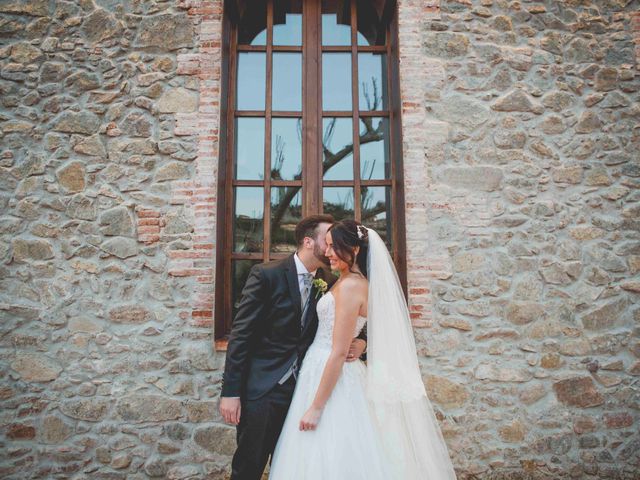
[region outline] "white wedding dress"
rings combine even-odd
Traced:
[[[292,401],[272,459],[269,480],[390,480],[392,476],[367,401],[365,390],[367,374],[363,361],[345,362],[340,376],[327,402],[316,429],[312,431],[299,431],[299,423],[315,397],[332,345],[332,339],[335,316],[335,298],[330,290],[317,301],[318,329],[314,340],[307,352],[301,367]],[[354,339],[366,324],[366,318],[358,317]]]
[[[368,240],[367,268],[369,281],[367,310],[369,318],[358,317],[354,339],[367,322],[367,367],[360,361],[346,363],[326,405],[315,431],[299,431],[299,422],[313,401],[331,350],[335,310],[335,299],[330,291],[317,302],[319,324],[316,336],[304,359],[290,408],[272,460],[270,480],[457,480],[456,473],[434,411],[425,389],[419,364],[409,311],[394,264],[383,240],[374,230],[367,228]]]

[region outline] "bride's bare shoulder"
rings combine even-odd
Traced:
[[[368,282],[366,278],[354,275],[340,280],[337,286],[337,293],[340,295],[345,295],[349,296],[354,295],[366,295],[368,290]]]

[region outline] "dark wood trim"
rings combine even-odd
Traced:
[[[301,180],[271,180],[271,185],[275,187],[284,187],[293,186],[302,187],[303,183]]]
[[[390,117],[390,111],[388,110],[382,110],[384,111],[377,110],[373,111],[367,110],[359,110],[359,117]],[[387,91],[387,95],[389,94]]]
[[[237,52],[266,52],[270,46],[271,51],[276,52],[280,52],[299,53],[303,51],[303,46],[278,46],[268,43],[268,45],[238,45]]]
[[[407,271],[405,215],[404,184],[402,153],[402,121],[401,117],[402,109],[400,86],[399,68],[398,5],[394,0],[392,19],[387,25],[388,69],[389,110],[392,114],[389,121],[390,143],[394,184],[392,188],[392,214],[395,215],[393,235],[394,245],[394,259],[400,282],[403,288],[406,297],[408,300]]]
[[[264,45],[237,45],[236,48],[236,52],[266,52],[268,46]]]
[[[358,72],[357,31],[357,19],[356,0],[351,0],[351,66],[352,100],[353,149],[354,206],[354,216],[356,220],[361,221],[362,217],[361,212],[361,188],[360,179],[361,175],[360,168],[360,136],[359,113],[359,95]]]
[[[350,53],[354,47],[354,45],[345,45],[341,46],[321,46],[322,53]],[[355,45],[356,51],[361,52],[373,52],[384,53],[388,50],[386,46],[361,46]]]
[[[252,111],[246,110],[244,111],[236,111],[235,114],[236,117],[251,117],[264,118],[266,114],[266,111]],[[302,118],[302,112],[298,111],[273,111],[272,109],[271,114],[274,117],[285,117]]]
[[[229,255],[230,258],[234,260],[264,260],[263,257],[263,253],[255,252],[248,253],[240,252],[234,252],[232,251]]]
[[[358,110],[358,117],[386,117],[390,116],[389,110],[376,110],[376,111]],[[323,117],[342,117],[351,118],[355,112],[352,111],[345,110],[343,111],[323,111],[322,114]]]
[[[266,95],[265,106],[265,132],[264,161],[264,175],[263,179],[264,183],[263,210],[263,261],[268,261],[271,245],[270,239],[271,225],[271,216],[270,212],[271,198],[271,187],[270,183],[271,175],[271,141],[272,127],[271,123],[272,107],[273,65],[273,4],[274,0],[267,0],[267,37],[266,70],[266,86],[265,91]]]
[[[377,180],[361,180],[360,183],[361,186],[373,187],[378,186],[392,186],[394,180],[390,179],[379,179]],[[354,181],[352,180],[323,180],[323,187],[354,187]]]
[[[217,191],[218,201],[217,210],[218,222],[216,258],[215,327],[216,346],[225,347],[225,335],[230,329],[232,320],[232,262],[238,260],[262,261],[287,257],[288,253],[270,253],[271,219],[271,189],[277,187],[290,187],[295,194],[302,188],[303,216],[323,211],[323,187],[350,187],[354,189],[354,213],[357,220],[362,217],[361,192],[363,187],[390,187],[392,197],[391,216],[394,244],[392,253],[405,294],[407,290],[406,240],[402,159],[401,105],[399,81],[397,6],[396,0],[375,0],[378,13],[383,12],[383,18],[393,20],[386,23],[387,43],[383,46],[357,46],[357,1],[351,0],[351,46],[321,46],[321,0],[308,0],[303,3],[303,46],[273,46],[273,0],[267,0],[267,42],[264,46],[237,45],[237,20],[248,6],[241,0],[225,0],[223,18],[220,153]],[[233,216],[236,187],[264,187],[264,245],[261,252],[233,252]],[[323,181],[323,165],[324,157],[322,149],[323,117],[351,118],[354,126],[353,149],[353,180]],[[277,118],[302,118],[302,176],[292,180],[272,180],[270,173],[271,163],[272,119]],[[260,180],[235,180],[234,173],[235,120],[239,117],[265,118],[265,141],[264,178]],[[391,170],[391,178],[366,180],[360,179],[360,120],[373,117],[388,117]],[[322,112],[322,52],[342,52],[351,54],[353,110]],[[273,71],[273,52],[302,52],[302,111],[272,111]],[[265,111],[235,111],[238,52],[264,52],[266,59]],[[387,97],[389,110],[369,111],[359,109],[358,56],[362,52],[387,53]],[[362,143],[376,140],[369,135]]]
[[[321,116],[322,100],[320,87],[322,75],[321,54],[321,1],[305,1],[303,5],[303,124],[303,204],[302,215],[305,216],[320,211],[321,203],[320,181],[322,177],[321,154],[322,120]]]
[[[229,153],[233,150],[233,136],[234,126],[232,102],[234,88],[232,87],[235,76],[235,60],[232,52],[235,41],[236,31],[233,25],[237,21],[238,12],[234,10],[235,2],[225,2],[222,21],[223,31],[222,35],[221,96],[221,107],[220,118],[225,120],[220,122],[219,142],[219,160],[217,194],[217,223],[223,225],[227,224],[232,197],[229,193],[232,184],[228,180],[231,175],[229,159],[233,156]],[[230,265],[225,247],[228,243],[229,228],[218,228],[216,238],[216,266],[214,316],[214,339],[223,338],[226,334],[230,315],[228,310],[230,302],[229,298],[230,290],[228,286],[231,273],[229,269]]]
[[[296,53],[300,53],[304,50],[302,46],[284,46],[272,45],[271,49],[275,52],[283,52]]]

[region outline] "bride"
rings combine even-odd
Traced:
[[[340,274],[339,280],[317,302],[319,325],[314,341],[305,356],[298,378],[294,395],[271,462],[270,480],[377,480],[450,480],[456,477],[447,449],[422,381],[409,314],[397,274],[385,245],[377,233],[352,220],[344,220],[331,225],[326,237],[326,255],[330,260],[332,269]],[[367,367],[362,361],[345,362],[351,342],[366,324],[368,340]]]

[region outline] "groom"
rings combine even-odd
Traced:
[[[318,324],[316,305],[320,295],[314,280],[323,279],[329,289],[336,279],[327,268],[325,235],[334,218],[329,215],[313,215],[300,220],[295,229],[297,251],[284,259],[256,265],[252,268],[242,292],[242,298],[234,320],[228,344],[219,411],[226,422],[237,426],[237,448],[232,461],[232,480],[260,480],[267,461],[275,447],[290,405],[298,373],[306,351],[314,339]],[[361,356],[366,346],[366,340],[358,338],[353,341],[347,361],[353,361]]]

